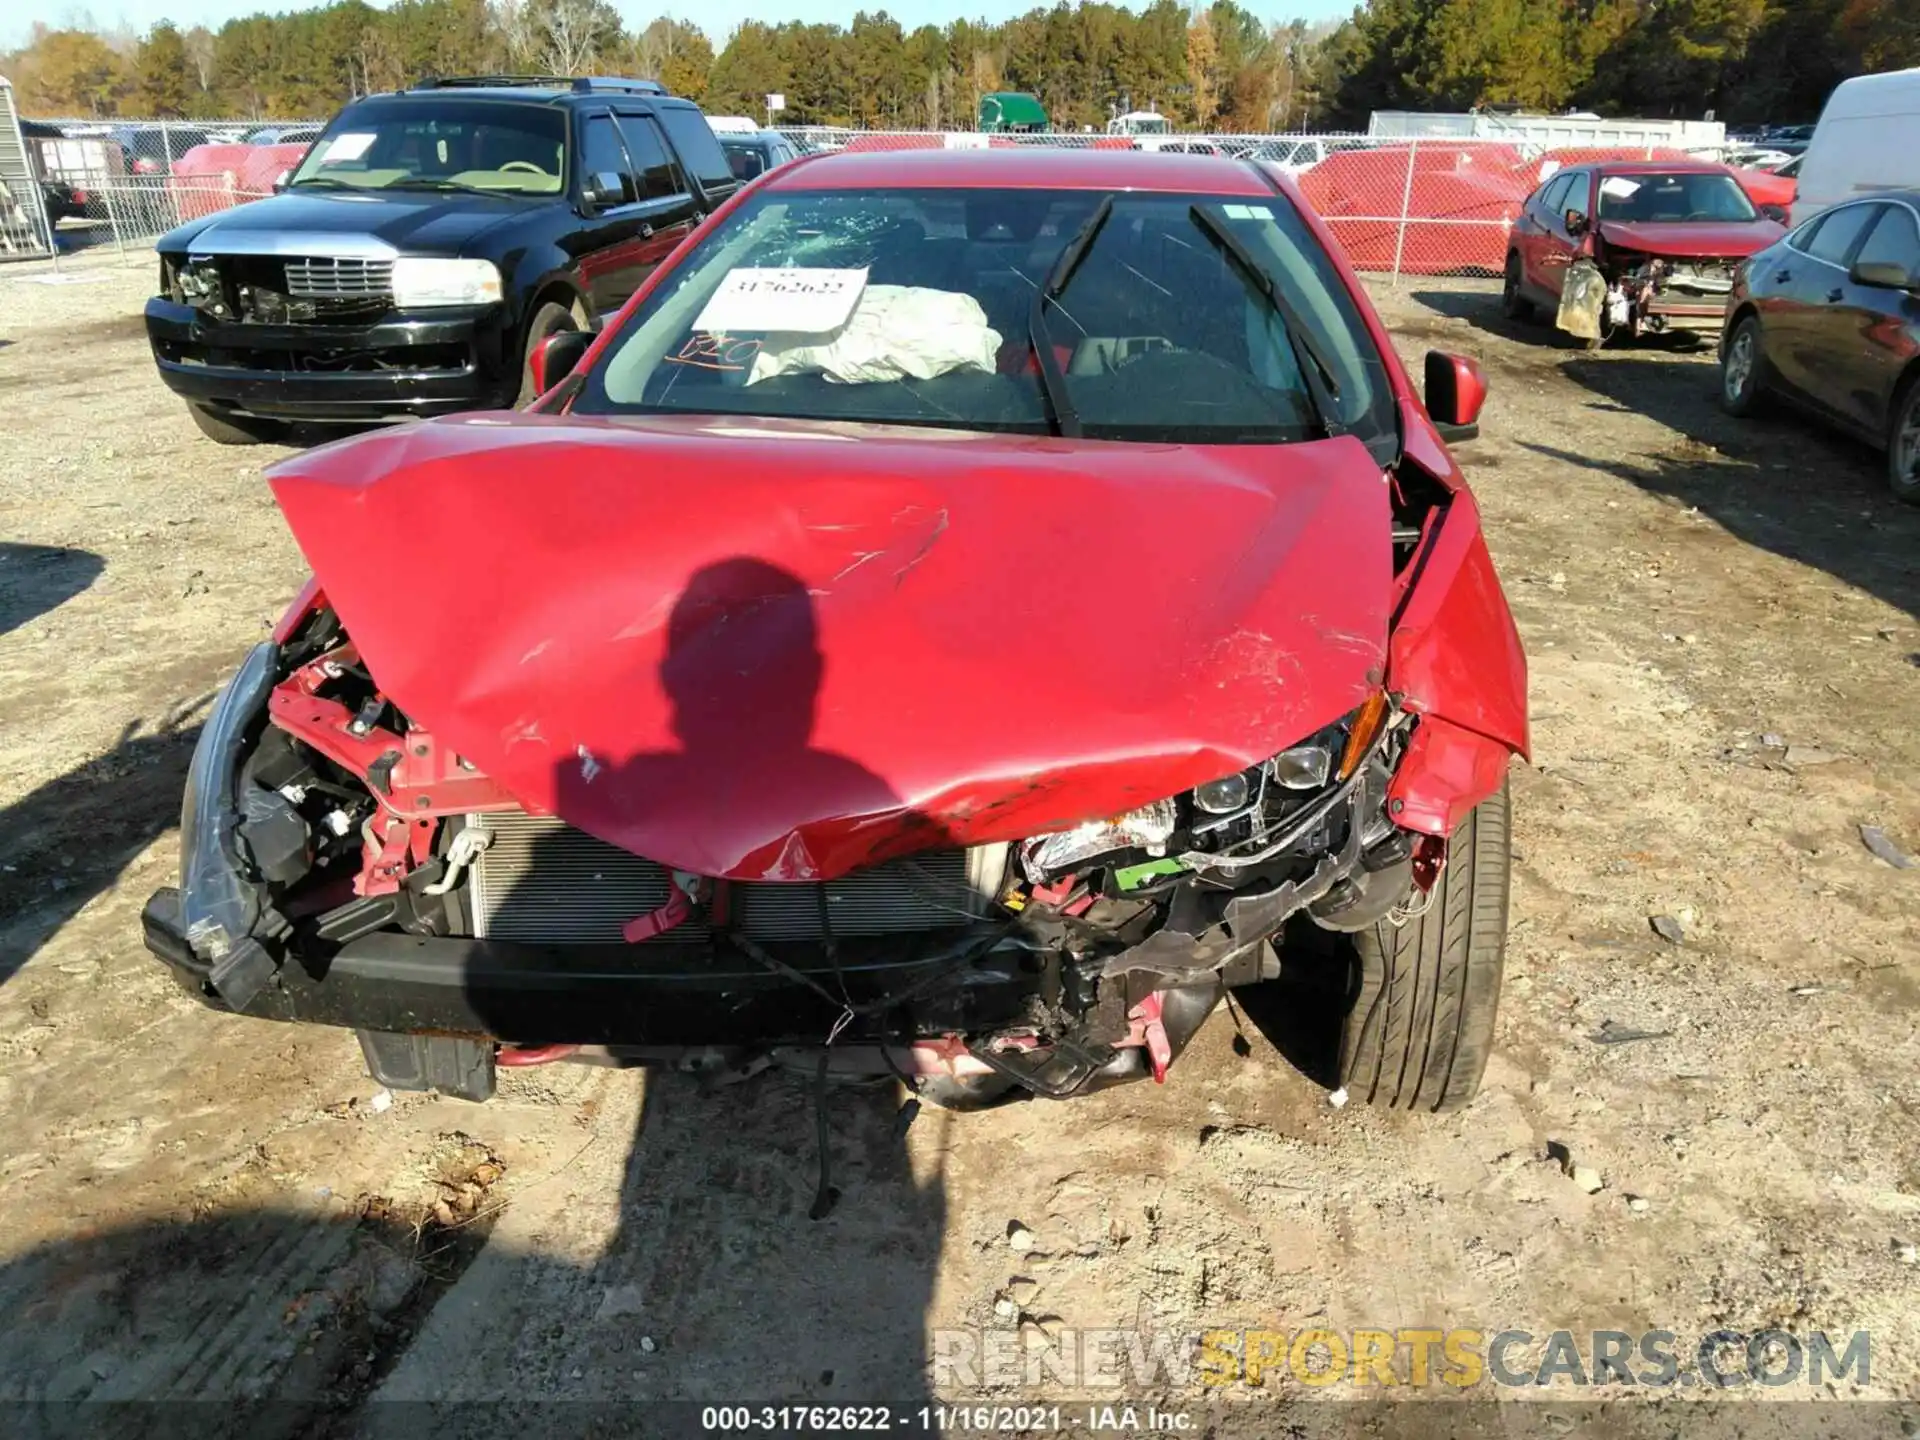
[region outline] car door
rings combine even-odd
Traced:
[[[1908,276],[1920,275],[1920,218],[1905,202],[1891,201],[1879,206],[1849,260],[1849,270],[1818,318],[1819,334],[1808,347],[1822,376],[1831,376],[1832,407],[1841,419],[1875,439],[1886,432],[1896,385],[1919,350],[1913,337],[1920,328],[1920,299],[1903,289],[1860,283],[1850,271],[1871,263],[1897,265]]]
[[[1832,310],[1844,300],[1850,257],[1878,212],[1878,202],[1865,201],[1832,208],[1806,228],[1761,277],[1770,298],[1761,315],[1764,354],[1779,380],[1811,402],[1836,415],[1845,413],[1841,380],[1831,372]]]
[[[1536,253],[1534,287],[1553,305],[1558,306],[1568,270],[1577,254],[1581,252],[1583,237],[1575,235],[1569,224],[1569,217],[1577,217],[1582,224],[1591,217],[1591,172],[1577,169],[1569,172],[1562,188],[1549,192],[1540,219],[1541,231],[1535,242]]]
[[[611,110],[597,107],[576,111],[576,205],[583,221],[565,243],[573,254],[576,273],[595,318],[610,317],[638,286],[645,273],[643,251],[652,233],[640,199],[639,186]]]
[[[1521,260],[1523,289],[1538,292],[1545,290],[1540,278],[1543,246],[1548,232],[1548,219],[1571,182],[1570,174],[1563,172],[1551,177],[1531,196],[1523,208],[1514,230],[1514,246]]]
[[[617,108],[616,119],[636,173],[644,217],[639,255],[640,274],[636,285],[643,282],[700,221],[700,210],[693,188],[665,141],[657,122],[644,112]]]

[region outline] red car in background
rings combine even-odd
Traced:
[[[1508,229],[1528,190],[1528,182],[1514,177],[1523,164],[1519,151],[1503,144],[1424,142],[1334,153],[1297,176],[1300,192],[1329,226],[1350,263],[1359,270],[1428,274],[1471,272],[1499,274],[1507,249]]]
[[[1274,976],[1290,921],[1323,929],[1345,1013],[1340,1075],[1358,1099],[1413,1110],[1453,1109],[1473,1094],[1490,1047],[1504,949],[1509,866],[1506,766],[1528,746],[1524,657],[1448,437],[1472,433],[1485,385],[1470,360],[1429,354],[1423,401],[1331,236],[1284,180],[1220,156],[1031,150],[849,152],[772,170],[715,212],[599,334],[556,334],[535,352],[544,394],[526,413],[468,414],[377,432],[283,461],[270,481],[315,578],[225,690],[198,742],[184,811],[181,882],[148,902],[146,940],[190,992],[218,1010],[353,1027],[382,1082],[484,1099],[497,1067],[567,1057],[751,1071],[771,1064],[898,1075],[945,1104],[1075,1094],[1136,1077],[1160,1078],[1228,988]]]
[[[1570,166],[1553,174],[1528,199],[1512,233],[1504,268],[1503,306],[1509,318],[1524,319],[1544,309],[1559,325],[1596,347],[1615,337],[1683,330],[1718,335],[1736,270],[1742,260],[1780,239],[1785,226],[1755,206],[1729,166],[1699,161],[1608,162]]]
[[[204,144],[187,151],[175,164],[167,184],[181,221],[200,218],[270,194],[298,167],[311,143],[300,141],[283,144],[261,145],[242,143]]]

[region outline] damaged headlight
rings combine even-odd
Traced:
[[[1386,692],[1378,690],[1347,715],[1257,765],[1199,785],[1192,790],[1118,816],[1091,821],[1068,830],[1027,840],[1020,848],[1021,869],[1034,885],[1102,857],[1135,850],[1152,859],[1115,870],[1121,890],[1131,889],[1145,878],[1186,869],[1245,864],[1250,849],[1269,857],[1293,845],[1317,844],[1325,816],[1397,720]]]
[[[264,708],[275,677],[276,646],[265,642],[255,646],[219,697],[198,739],[189,769],[181,819],[180,923],[188,940],[201,956],[217,962],[250,933],[259,914],[258,888],[242,875],[237,833],[240,820],[236,798],[237,775],[241,746],[251,725]]]
[[[1151,855],[1162,855],[1178,824],[1175,799],[1168,798],[1109,819],[1091,821],[1070,830],[1028,841],[1021,851],[1022,866],[1029,880],[1038,883],[1049,874],[1091,858],[1129,848],[1139,848]]]

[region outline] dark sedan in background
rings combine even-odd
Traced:
[[[1825,210],[1755,256],[1741,269],[1729,298],[1722,352],[1722,400],[1733,415],[1756,414],[1769,394],[1777,395],[1887,450],[1890,486],[1900,499],[1920,505],[1920,190],[1882,193]]]

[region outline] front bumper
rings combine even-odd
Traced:
[[[158,297],[148,300],[145,312],[149,340],[162,379],[174,392],[195,403],[272,419],[317,422],[365,423],[422,417],[511,404],[520,375],[506,306],[500,305],[395,312],[372,325],[268,324],[213,320],[189,305]]]

